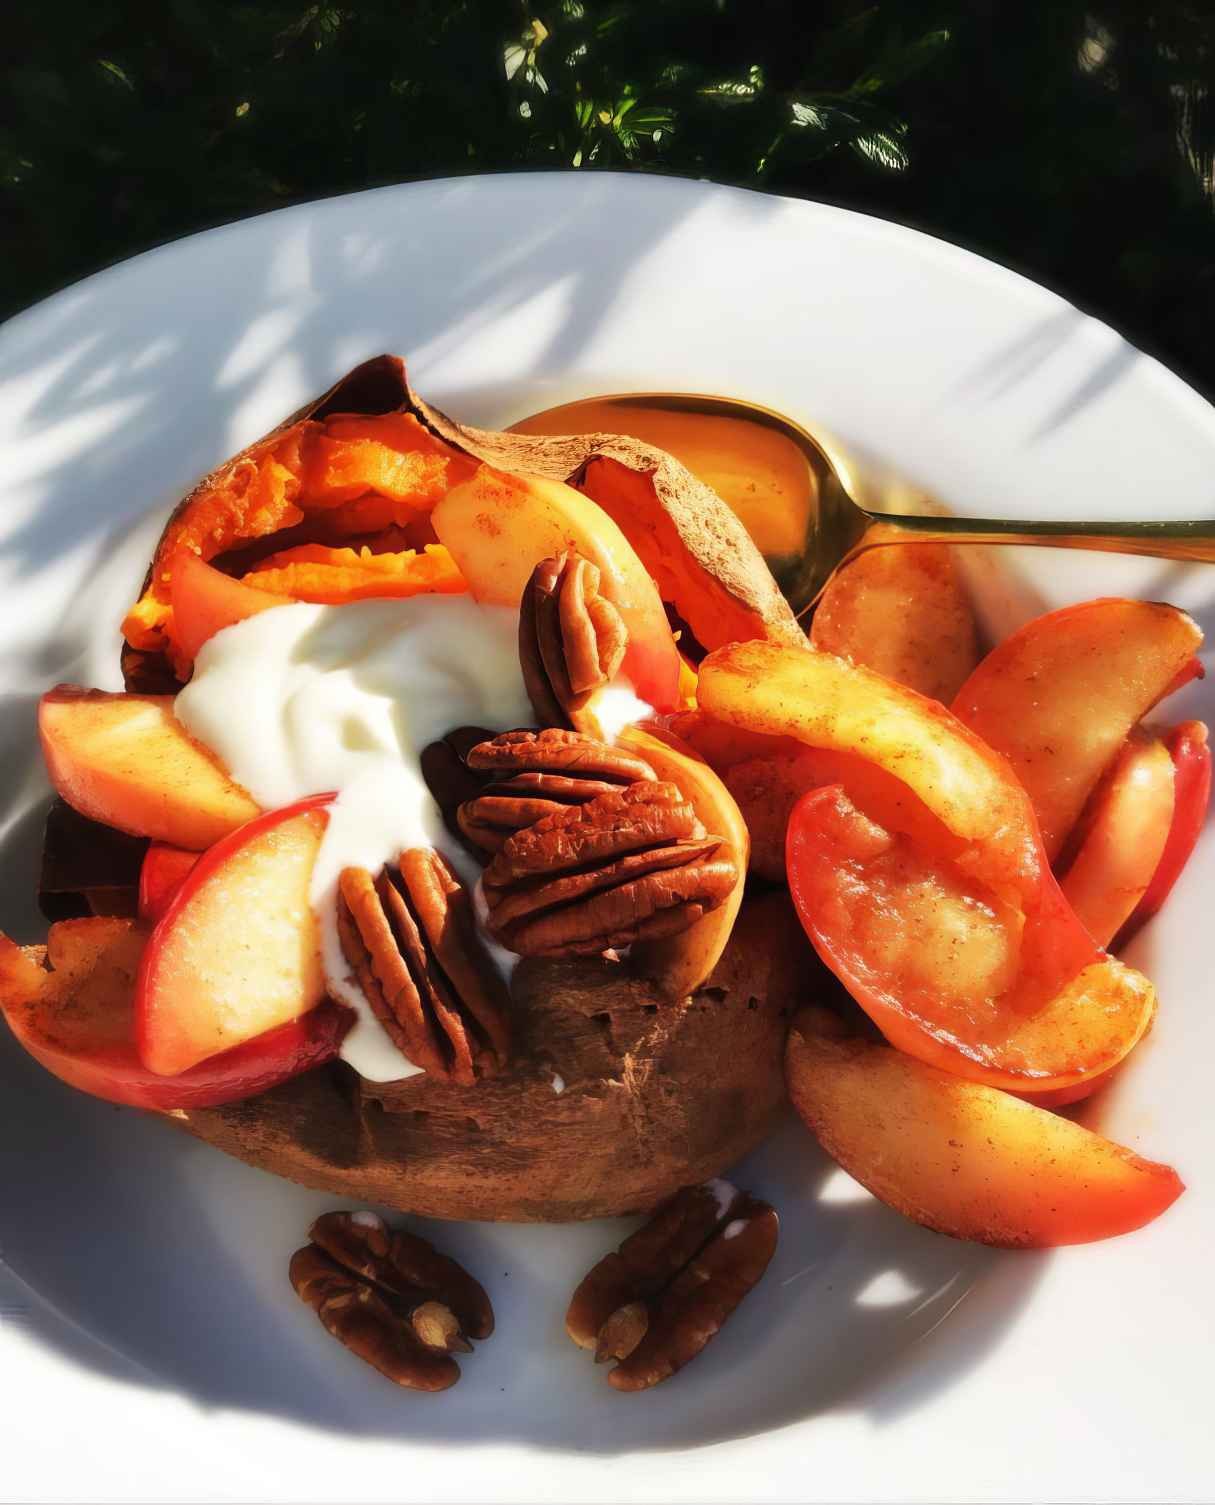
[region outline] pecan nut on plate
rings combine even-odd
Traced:
[[[288,1272],[291,1283],[299,1297],[314,1309],[326,1329],[351,1351],[401,1387],[434,1392],[451,1387],[461,1375],[452,1353],[471,1352],[470,1340],[490,1337],[495,1323],[490,1302],[482,1286],[459,1265],[418,1236],[388,1229],[379,1217],[369,1212],[334,1212],[319,1216],[309,1231],[310,1242],[293,1255]]]
[[[462,834],[483,852],[497,852],[512,834],[570,806],[585,804],[602,794],[614,793],[632,784],[656,780],[652,768],[641,757],[570,729],[550,728],[539,732],[523,731],[510,732],[470,747],[464,759],[471,774],[490,782],[461,805],[456,817]]]
[[[735,886],[739,871],[733,854],[720,837],[707,832],[678,788],[668,782],[643,781],[554,813],[510,836],[483,875],[489,930],[505,947],[527,956],[594,954],[682,932],[724,902]]]
[[[541,726],[568,727],[596,734],[600,726],[589,705],[593,692],[607,685],[619,671],[627,645],[627,632],[617,607],[599,593],[600,573],[595,565],[570,548],[558,557],[545,559],[534,569],[520,602],[519,653],[525,686]]]
[[[377,1017],[408,1060],[436,1079],[464,1086],[497,1073],[507,1062],[510,1050],[509,996],[478,935],[470,897],[443,858],[431,848],[415,848],[401,853],[395,873],[386,868],[376,876],[361,868],[346,868],[339,879],[338,927],[344,953]]]
[[[702,1351],[765,1272],[776,1247],[779,1221],[774,1208],[720,1180],[682,1189],[641,1228],[594,1266],[573,1294],[566,1316],[567,1333],[578,1346],[593,1350],[597,1364],[617,1360],[608,1382],[622,1392],[648,1389],[673,1375]]]

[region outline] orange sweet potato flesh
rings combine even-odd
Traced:
[[[391,411],[385,413],[306,416],[294,421],[242,452],[203,480],[176,510],[160,541],[144,591],[123,622],[123,634],[131,647],[142,652],[163,652],[172,642],[171,578],[173,556],[182,549],[208,561],[255,540],[294,528],[309,516],[322,515],[332,525],[341,511],[343,525],[354,533],[405,523],[429,512],[450,486],[474,471],[475,463],[429,430],[411,412]],[[259,587],[291,595],[271,584]]]
[[[319,431],[308,430],[304,447],[299,505],[305,510],[335,507],[371,492],[400,504],[410,513],[429,512],[451,486],[475,469],[470,461],[425,429],[413,414],[397,412],[378,416],[336,416],[325,421]]]
[[[424,550],[374,554],[370,549],[301,545],[271,556],[242,578],[242,584],[299,601],[326,604],[342,604],[372,598],[406,597],[424,593],[456,594],[466,591],[466,585],[447,549],[440,545],[428,545]]]

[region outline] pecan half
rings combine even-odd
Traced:
[[[734,887],[738,871],[733,853],[720,837],[708,834],[676,786],[654,781],[599,795],[588,803],[561,810],[512,835],[487,867],[484,878],[488,928],[506,947],[522,955],[592,954],[676,933],[692,925],[724,901]]]
[[[339,879],[338,926],[343,952],[377,1017],[408,1060],[439,1080],[465,1086],[496,1073],[509,1059],[509,994],[479,938],[469,893],[434,849],[418,848],[402,853],[395,873],[386,868],[376,877],[363,868],[346,868]]]
[[[626,1391],[644,1390],[670,1377],[703,1350],[763,1274],[775,1250],[779,1223],[775,1209],[720,1180],[682,1189],[644,1226],[596,1264],[574,1292],[566,1317],[567,1333],[576,1344],[594,1351],[596,1363],[618,1360],[608,1379],[615,1388]]]
[[[469,1338],[484,1339],[494,1331],[493,1311],[483,1287],[459,1265],[419,1237],[390,1229],[373,1213],[332,1212],[319,1217],[308,1232],[311,1242],[293,1254],[288,1275],[298,1296],[315,1310],[326,1329],[350,1350],[402,1387],[430,1391],[448,1389],[461,1375],[451,1352],[471,1352]]]
[[[642,758],[571,730],[554,728],[538,732],[524,731],[509,732],[471,748],[465,757],[471,774],[494,781],[459,808],[458,824],[465,837],[485,852],[497,852],[511,834],[569,806],[581,804],[634,783],[655,781],[653,770]]]
[[[600,569],[571,548],[558,557],[546,559],[535,567],[520,602],[519,653],[524,683],[540,724],[549,727],[568,727],[595,732],[599,725],[586,709],[593,691],[607,684],[619,670],[627,645],[627,632],[617,608],[599,593]]]
[[[458,812],[461,805],[477,796],[489,781],[489,775],[473,771],[466,762],[469,750],[493,735],[490,730],[473,727],[459,727],[445,734],[443,738],[426,746],[420,756],[420,770],[430,793],[439,809],[447,829],[471,852],[480,856],[480,849],[468,839],[459,824]]]

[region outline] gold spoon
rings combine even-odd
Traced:
[[[759,547],[797,616],[809,611],[839,568],[869,548],[896,543],[930,543],[1046,546],[1215,563],[1215,520],[1140,522],[1008,521],[875,512],[854,501],[826,452],[807,430],[778,412],[743,400],[688,393],[643,392],[594,397],[546,409],[513,425],[515,431],[543,434],[624,433],[667,450],[721,495],[739,515]]]

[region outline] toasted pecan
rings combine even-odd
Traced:
[[[435,850],[421,847],[401,854],[396,874],[385,868],[377,877],[360,868],[345,868],[339,879],[339,934],[344,953],[375,1014],[409,1061],[439,1079],[464,1086],[496,1073],[509,1059],[510,1035],[509,998],[504,982],[490,960],[478,935],[469,894]]]
[[[578,805],[636,782],[652,782],[656,777],[648,764],[636,755],[568,729],[550,728],[538,732],[524,731],[509,732],[473,747],[466,756],[471,775],[493,780],[460,807],[457,823],[465,837],[484,852],[497,852],[511,834],[569,806]]]
[[[577,1345],[594,1351],[596,1362],[619,1361],[608,1377],[613,1387],[630,1392],[649,1388],[674,1374],[701,1352],[764,1273],[777,1244],[778,1220],[774,1209],[723,1181],[683,1188],[640,1229],[593,1267],[574,1293],[565,1319],[568,1334]]]
[[[654,781],[599,795],[588,803],[561,810],[510,836],[486,870],[484,884],[489,929],[506,947],[525,955],[592,954],[671,934],[690,926],[725,900],[738,878],[734,859],[719,837],[708,834],[674,785]]]
[[[588,706],[593,692],[609,683],[621,665],[627,645],[627,633],[618,609],[599,593],[600,575],[598,568],[571,548],[558,556],[541,561],[531,575],[520,602],[519,653],[524,682],[541,726],[568,727],[597,733],[600,728]]]
[[[374,1213],[333,1212],[318,1218],[308,1233],[311,1241],[292,1256],[288,1275],[299,1297],[314,1309],[327,1330],[355,1354],[404,1388],[433,1391],[449,1388],[461,1374],[452,1352],[471,1352],[469,1338],[484,1339],[493,1332],[493,1311],[484,1289],[462,1267],[416,1235],[390,1230]]]

